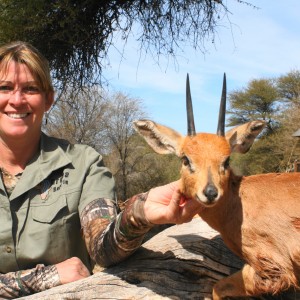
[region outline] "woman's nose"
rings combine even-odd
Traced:
[[[10,104],[15,105],[19,105],[23,103],[24,97],[23,93],[18,89],[16,90],[15,90],[10,93],[9,102]]]

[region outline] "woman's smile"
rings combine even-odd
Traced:
[[[26,118],[29,114],[30,113],[6,113],[7,116],[12,119],[22,119]]]

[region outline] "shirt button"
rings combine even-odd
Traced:
[[[12,251],[11,247],[7,246],[6,247],[6,251],[7,253],[11,253]]]

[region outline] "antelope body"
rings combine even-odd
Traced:
[[[188,136],[183,136],[172,129],[149,120],[139,120],[134,122],[135,128],[155,151],[162,154],[173,153],[182,158],[181,179],[182,185],[181,190],[183,194],[190,198],[195,199],[204,207],[199,215],[204,220],[213,228],[220,233],[226,245],[236,254],[243,259],[246,263],[241,270],[217,282],[213,289],[213,300],[229,297],[256,296],[265,293],[276,294],[291,287],[299,288],[300,268],[300,173],[273,173],[250,176],[236,176],[229,166],[229,157],[232,152],[244,153],[248,151],[257,136],[265,126],[263,121],[253,121],[237,127],[224,134],[224,123],[226,83],[224,76],[224,85],[218,129],[218,134],[195,133],[192,115],[188,116]],[[189,87],[189,82],[187,88],[187,107],[189,112],[191,107]]]

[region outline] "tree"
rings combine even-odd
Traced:
[[[180,160],[174,155],[160,155],[154,152],[146,143],[144,139],[137,134],[135,134],[131,137],[130,146],[131,151],[129,149],[126,165],[126,173],[125,178],[122,174],[120,164],[120,160],[116,151],[109,154],[105,159],[106,166],[109,166],[112,171],[117,182],[117,190],[118,198],[121,202],[134,195],[147,191],[156,186],[166,184],[179,178]],[[126,195],[121,187],[125,185],[121,181],[125,179],[126,181]]]
[[[257,119],[264,120],[267,125],[267,130],[262,133],[260,140],[254,144],[250,152],[242,156],[237,154],[232,155],[231,165],[237,174],[246,175],[261,173],[273,172],[278,171],[278,165],[280,164],[282,157],[272,157],[268,154],[272,151],[272,146],[268,141],[267,137],[275,133],[279,126],[277,115],[280,101],[278,91],[275,84],[275,80],[271,79],[254,79],[249,82],[246,88],[234,91],[229,94],[229,107],[228,112],[230,116],[227,121],[229,126],[235,126]]]
[[[109,114],[108,119],[105,125],[104,133],[109,145],[108,151],[110,154],[109,163],[106,165],[109,165],[117,182],[117,191],[119,199],[126,200],[128,197],[128,188],[129,176],[132,172],[132,165],[136,163],[132,159],[132,153],[134,153],[136,144],[132,143],[134,134],[135,132],[132,125],[133,120],[142,118],[146,115],[143,111],[141,102],[139,99],[135,99],[121,93],[116,93],[110,97],[109,110]]]
[[[300,104],[299,100],[300,84],[300,72],[297,70],[292,70],[285,75],[272,79],[257,79],[250,82],[247,87],[241,91],[235,91],[230,94],[230,107],[229,111],[231,115],[229,119],[229,125],[236,125],[255,119],[262,119],[266,121],[268,125],[268,129],[254,145],[249,153],[243,156],[237,155],[233,155],[231,164],[237,173],[247,175],[259,173],[278,172],[289,172],[293,170],[294,161],[300,158],[299,139],[292,137],[292,134],[299,128],[300,120]]]
[[[298,70],[292,70],[285,75],[279,77],[277,81],[277,86],[279,94],[285,102],[291,105],[291,104],[300,107],[300,71]]]
[[[228,15],[225,19],[219,16],[227,15],[228,10],[226,2],[219,0],[196,1],[192,0],[116,0],[112,1],[86,0],[57,0],[53,1],[39,0],[20,0],[16,1],[2,0],[0,4],[0,41],[5,42],[16,40],[23,40],[31,43],[43,52],[49,60],[53,75],[60,85],[71,84],[83,86],[91,83],[100,81],[102,69],[105,65],[109,48],[113,45],[113,39],[117,34],[121,35],[125,45],[130,34],[137,28],[137,34],[136,38],[140,43],[142,50],[153,52],[155,59],[161,55],[176,55],[176,50],[182,45],[190,43],[197,49],[204,52],[206,40],[214,40],[215,31],[221,23],[228,20]],[[238,3],[251,5],[243,0],[234,0]]]
[[[177,156],[173,155],[163,155],[155,153],[152,148],[150,148],[143,138],[139,136],[136,136],[136,142],[137,146],[134,154],[136,163],[134,167],[133,171],[130,177],[130,187],[129,196],[131,196],[151,189],[156,186],[163,185],[175,180],[179,179],[180,176],[179,173],[181,161]]]
[[[67,91],[61,96],[60,101],[56,102],[52,109],[48,115],[48,121],[46,126],[44,126],[44,130],[50,135],[66,139],[72,143],[86,144],[91,146],[100,152],[104,152],[106,148],[106,141],[104,133],[109,113],[108,97],[103,91],[96,88],[84,89],[79,92]]]
[[[230,93],[229,98],[229,103],[230,107],[228,110],[228,114],[231,115],[227,120],[228,122],[227,126],[234,126],[248,122],[255,119],[259,119],[263,120],[267,122],[269,131],[272,132],[278,125],[276,121],[276,116],[278,111],[279,105],[279,96],[276,87],[271,79],[256,79],[250,81],[247,87],[241,90],[237,90]]]
[[[293,170],[295,160],[300,160],[300,142],[299,138],[293,137],[292,134],[299,128],[300,120],[300,108],[291,108],[281,113],[278,119],[280,125],[273,133],[263,137],[258,140],[247,154],[243,155],[233,155],[231,163],[237,173],[248,175],[260,173],[279,172],[289,172]]]
[[[295,105],[290,106],[281,113],[279,117],[279,121],[281,125],[274,135],[272,135],[267,139],[270,148],[272,148],[272,158],[278,160],[277,171],[282,172],[288,172],[293,171],[294,165],[294,161],[300,159],[300,150],[299,137],[293,137],[293,133],[300,128],[300,105]]]

